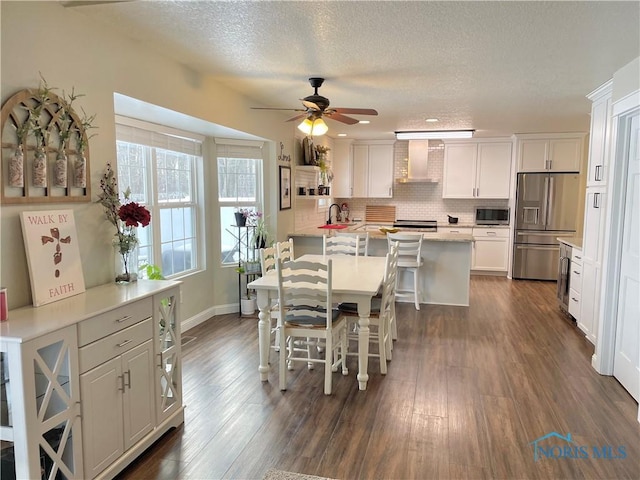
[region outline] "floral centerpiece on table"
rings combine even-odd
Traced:
[[[130,189],[126,190],[124,194],[125,203],[121,203],[116,178],[110,164],[108,164],[100,182],[102,193],[98,195],[98,202],[104,207],[106,219],[116,227],[116,233],[113,240],[113,244],[121,260],[122,272],[116,272],[116,282],[129,282],[137,280],[137,274],[131,271],[132,267],[137,269],[137,265],[131,265],[131,257],[138,242],[135,229],[140,226],[145,227],[150,224],[151,216],[147,208],[135,202],[130,201]]]

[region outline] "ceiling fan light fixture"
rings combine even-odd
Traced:
[[[319,136],[323,135],[328,132],[328,127],[322,118],[317,118],[313,119],[307,118],[298,125],[298,129],[304,133],[309,136]]]
[[[468,130],[443,130],[437,131],[433,130],[427,131],[396,131],[395,134],[397,140],[413,140],[436,139],[467,139],[471,138],[476,130],[470,129]]]

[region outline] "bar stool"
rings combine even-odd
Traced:
[[[405,271],[410,272],[413,276],[413,290],[405,289],[396,289],[396,297],[413,299],[416,310],[420,310],[419,268],[424,264],[421,255],[421,250],[423,239],[422,234],[402,233],[387,233],[389,249],[394,242],[398,242],[398,278],[399,280],[401,271]]]

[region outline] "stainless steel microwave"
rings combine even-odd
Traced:
[[[483,207],[476,207],[475,222],[478,225],[509,225],[509,208]]]

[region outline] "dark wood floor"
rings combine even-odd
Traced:
[[[267,469],[273,468],[341,479],[464,479],[587,478],[610,479],[640,479],[640,427],[636,419],[638,405],[613,377],[599,376],[590,366],[593,348],[555,304],[555,283],[512,281],[502,278],[473,276],[471,284],[471,307],[423,306],[419,313],[410,304],[397,304],[399,334],[387,376],[380,376],[378,360],[370,361],[370,381],[366,392],[357,391],[357,359],[351,358],[349,376],[334,375],[334,394],[324,397],[322,370],[297,369],[290,377],[287,392],[278,391],[277,356],[271,352],[272,370],[267,383],[259,382],[256,320],[229,315],[216,317],[185,333],[198,338],[184,348],[184,400],[187,415],[184,426],[167,434],[121,475],[123,479],[261,479]],[[551,432],[573,436],[568,453],[589,458],[544,458],[534,461],[533,441]],[[611,447],[614,454],[622,447],[627,458],[593,458],[593,447]],[[540,443],[556,457],[568,444],[555,437]]]

